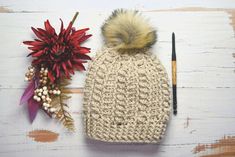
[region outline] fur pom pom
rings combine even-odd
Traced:
[[[110,46],[115,48],[118,50],[128,50],[139,49],[148,48],[152,46],[156,41],[156,31],[152,28],[148,22],[138,11],[129,10],[117,9],[119,10],[115,10],[112,14],[106,21],[102,27],[102,33],[105,39],[107,46]]]

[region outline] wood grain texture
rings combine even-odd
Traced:
[[[73,0],[69,2],[52,0],[48,1],[43,0],[39,1],[26,0],[22,1],[16,1],[0,0],[0,7],[0,64],[0,96],[1,100],[0,121],[0,156],[6,157],[25,156],[45,157],[56,156],[60,157],[64,156],[101,157],[114,157],[118,156],[131,157],[155,156],[162,157],[172,156],[177,157],[203,157],[235,156],[234,145],[235,127],[235,95],[235,39],[234,34],[235,22],[235,2],[231,0],[211,0],[207,1],[201,0],[196,1],[190,0],[171,1],[167,0],[146,1],[140,0],[134,2],[121,0],[113,2],[102,0],[95,5],[93,1],[84,2]],[[70,87],[65,91],[73,96],[69,101],[71,113],[75,120],[76,132],[72,134],[68,132],[55,120],[49,118],[44,112],[39,112],[34,123],[31,125],[28,119],[26,107],[17,106],[20,97],[26,84],[23,80],[25,71],[30,63],[30,59],[26,57],[28,50],[21,42],[33,38],[30,26],[42,27],[45,20],[49,18],[53,25],[59,28],[61,17],[67,25],[76,10],[80,12],[78,19],[75,25],[79,27],[90,26],[90,33],[94,35],[85,45],[92,48],[91,57],[95,55],[96,50],[100,48],[103,42],[100,31],[100,27],[112,10],[119,7],[140,9],[147,16],[158,31],[158,41],[153,50],[165,66],[171,81],[171,34],[174,30],[176,37],[177,63],[178,107],[178,116],[172,116],[164,139],[158,145],[138,144],[111,144],[87,139],[84,134],[82,122],[82,94],[86,73],[76,73]],[[59,135],[57,139],[51,143],[37,142],[28,133],[35,130],[47,130]]]

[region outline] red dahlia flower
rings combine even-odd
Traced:
[[[27,56],[32,56],[34,59],[32,63],[35,66],[39,66],[43,65],[48,68],[48,76],[53,83],[55,79],[64,75],[68,78],[70,78],[71,74],[74,74],[74,70],[78,70],[80,71],[85,70],[83,65],[86,61],[92,59],[86,54],[90,52],[90,48],[82,47],[81,44],[88,39],[91,35],[87,35],[86,32],[89,28],[79,30],[75,30],[72,26],[73,22],[70,22],[68,26],[65,30],[63,26],[63,22],[61,19],[61,26],[59,34],[57,34],[54,28],[50,24],[48,20],[44,24],[46,29],[38,28],[36,29],[32,27],[32,29],[35,34],[37,38],[33,41],[25,41],[22,43],[31,46],[27,48],[32,52]]]

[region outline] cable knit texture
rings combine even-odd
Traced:
[[[169,119],[170,107],[170,95],[168,78],[164,68],[158,59],[147,51],[144,53],[121,54],[109,48],[103,48],[97,55],[93,61],[89,63],[87,78],[85,83],[84,96],[84,115],[85,129],[88,137],[102,141],[115,142],[135,142],[154,143],[159,141],[162,137],[165,131]]]

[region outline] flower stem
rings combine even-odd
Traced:
[[[79,13],[80,12],[76,12],[71,22],[72,24],[72,26],[75,21]]]

